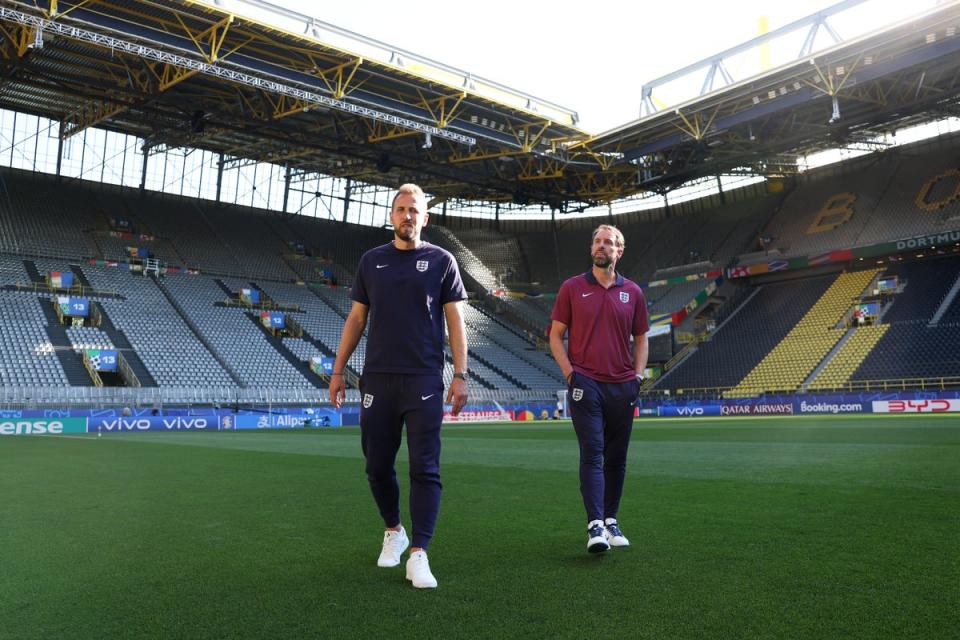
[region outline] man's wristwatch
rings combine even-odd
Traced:
[[[463,381],[467,381],[468,377],[466,372],[456,372],[453,374],[453,378],[457,378],[463,380]]]

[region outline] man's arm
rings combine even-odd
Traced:
[[[642,375],[647,365],[649,349],[648,339],[646,333],[640,335],[634,336],[634,366],[636,375]]]
[[[361,303],[354,301],[350,312],[345,322],[340,341],[329,388],[330,399],[336,408],[340,408],[345,397],[345,391],[346,387],[343,373],[350,357],[356,348],[365,329],[369,307]]]
[[[552,355],[559,366],[562,374],[569,384],[573,369],[563,342],[563,337],[567,329],[567,325],[557,320],[553,320],[549,339]]]
[[[468,352],[465,325],[462,310],[463,301],[450,301],[443,306],[444,313],[448,330],[455,373],[467,373]],[[446,399],[448,403],[452,403],[452,413],[457,416],[467,402],[468,392],[466,380],[454,377],[451,382]]]

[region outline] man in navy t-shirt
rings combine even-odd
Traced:
[[[412,545],[405,576],[418,588],[434,588],[438,584],[430,569],[426,553],[435,526],[442,489],[439,476],[440,434],[443,412],[444,320],[448,328],[455,375],[445,398],[457,415],[467,401],[467,344],[461,303],[467,296],[454,257],[445,250],[420,240],[421,231],[428,219],[426,199],[420,187],[406,183],[395,194],[390,216],[396,238],[390,243],[368,251],[362,256],[352,291],[353,304],[343,330],[329,389],[331,401],[339,408],[343,402],[345,386],[342,372],[367,327],[366,357],[360,383],[362,402],[360,418],[362,448],[366,461],[366,472],[371,489],[386,527],[378,567],[398,566],[402,552],[411,544],[401,523],[399,489],[394,467],[404,424],[407,428],[412,530]]]
[[[616,273],[616,265],[624,250],[624,238],[619,230],[609,225],[601,225],[593,233],[591,252],[593,266],[591,270],[565,281],[560,288],[551,317],[550,345],[552,353],[568,383],[569,406],[580,448],[580,486],[588,522],[588,551],[595,553],[608,550],[612,546],[628,546],[629,542],[620,529],[617,518],[625,475],[627,452],[632,429],[635,402],[642,382],[648,354],[648,317],[644,296],[639,286]],[[569,332],[568,347],[563,346],[564,332]]]

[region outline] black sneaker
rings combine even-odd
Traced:
[[[606,538],[606,532],[603,521],[599,520],[593,520],[588,525],[588,536],[587,549],[589,553],[601,553],[609,550],[610,546]]]

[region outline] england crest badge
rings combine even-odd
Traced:
[[[418,271],[423,272],[427,271],[428,265],[428,261],[424,260],[418,260],[416,263],[416,267]]]
[[[619,295],[620,299],[622,303],[628,303],[630,298],[630,294],[627,292],[620,292]]]
[[[582,399],[583,395],[583,389],[579,388],[574,388],[572,391],[572,399],[575,401],[579,401]]]
[[[369,408],[372,404],[374,397],[372,394],[364,394],[363,401],[363,405],[362,403],[363,408]]]

